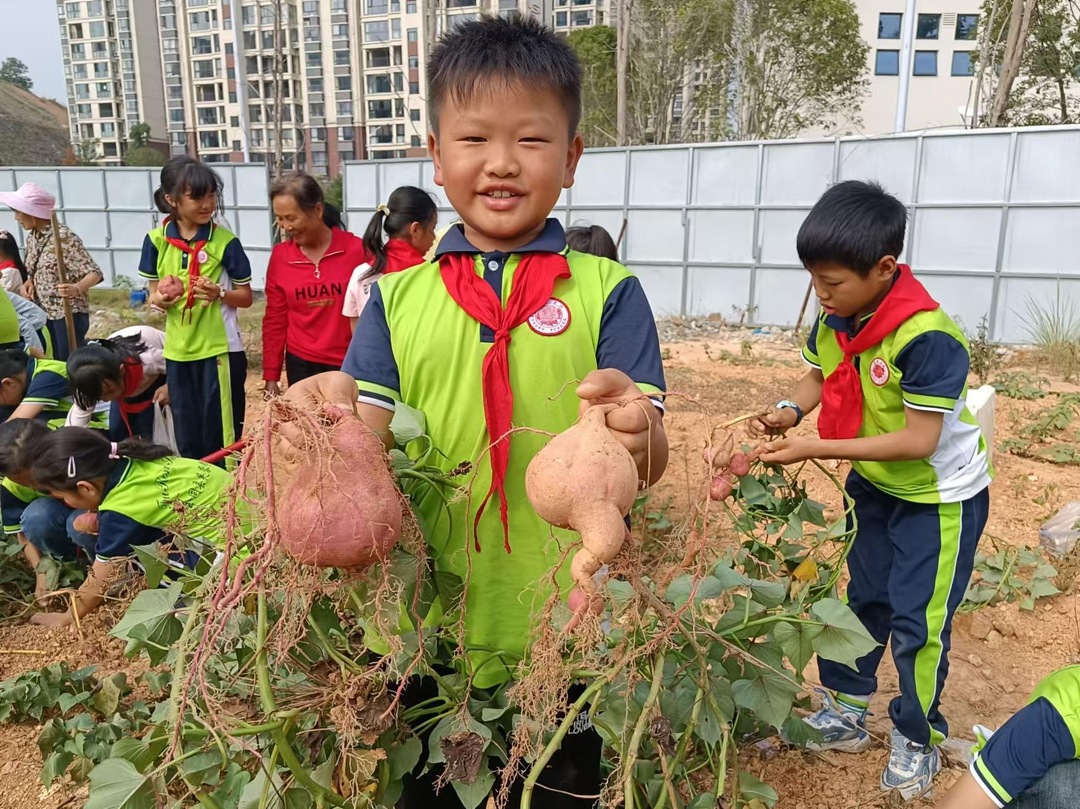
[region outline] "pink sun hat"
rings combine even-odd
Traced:
[[[18,188],[15,192],[0,192],[0,204],[19,212],[38,219],[49,220],[55,207],[56,200],[54,196],[43,188],[29,181]]]

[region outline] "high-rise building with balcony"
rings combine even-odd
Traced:
[[[427,153],[426,55],[438,37],[453,26],[489,14],[525,13],[542,19],[562,33],[608,21],[608,0],[83,0],[58,2],[71,100],[73,140],[99,138],[104,162],[120,163],[126,155],[126,133],[138,120],[148,122],[173,154],[188,154],[208,162],[275,162],[280,152],[282,171],[295,168],[335,176],[344,160],[412,157]]]
[[[569,33],[576,30],[597,25],[614,24],[614,13],[609,20],[608,13],[609,0],[547,0],[553,7],[550,14],[544,15],[544,19],[559,33]]]
[[[89,158],[92,151],[103,165],[120,165],[126,157],[130,132],[136,124],[145,123],[151,127],[151,139],[164,141],[166,130],[163,99],[162,64],[157,28],[156,0],[56,0],[67,89],[72,143]]]

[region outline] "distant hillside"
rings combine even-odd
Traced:
[[[41,98],[15,85],[0,81],[0,166],[57,166],[63,163],[69,152],[70,140],[67,110],[53,101]]]

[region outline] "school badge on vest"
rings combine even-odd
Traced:
[[[556,298],[551,298],[535,313],[527,321],[531,329],[536,333],[542,336],[556,336],[566,331],[570,323],[570,312],[565,303]]]
[[[204,250],[200,250],[197,256],[198,261],[200,265],[206,264],[208,260],[208,253]]]
[[[872,361],[869,372],[871,380],[876,386],[881,387],[888,383],[890,376],[890,371],[888,365],[882,358],[878,357]]]

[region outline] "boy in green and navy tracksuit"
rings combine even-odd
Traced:
[[[437,460],[448,472],[468,460],[476,471],[472,497],[454,500],[449,521],[437,496],[413,504],[426,527],[436,569],[468,578],[463,635],[474,688],[495,688],[509,681],[527,650],[542,605],[553,591],[547,579],[577,535],[549,527],[532,509],[525,494],[525,467],[548,439],[537,432],[507,433],[518,425],[553,434],[571,427],[582,409],[599,403],[641,400],[665,389],[655,322],[640,284],[627,269],[612,261],[568,250],[562,225],[548,217],[563,188],[571,186],[583,143],[576,129],[580,114],[581,68],[570,46],[531,18],[488,18],[454,27],[432,50],[428,68],[435,177],[463,222],[446,232],[432,262],[378,280],[360,319],[341,373],[322,374],[290,387],[287,398],[325,398],[352,408],[388,444],[392,416],[399,403],[423,412]],[[599,734],[586,722],[571,731],[539,778],[545,809],[590,808],[601,788]],[[668,456],[659,397],[650,406],[617,408],[607,415],[607,425],[635,458],[642,483],[649,485],[663,473]],[[441,766],[425,773],[422,763],[405,783],[399,809],[460,809],[454,788],[438,789]],[[555,576],[561,594],[570,590],[569,564]],[[427,695],[422,681],[405,701],[413,704]],[[521,783],[510,786],[510,806],[516,806]],[[583,380],[576,392],[566,386],[570,380]]]
[[[859,660],[856,669],[819,658],[820,681],[830,690],[823,708],[806,721],[823,736],[815,748],[859,752],[871,743],[864,724],[884,647],[890,638],[901,690],[888,709],[894,725],[891,755],[880,786],[909,800],[927,791],[940,767],[937,746],[947,738],[948,726],[938,707],[947,672],[952,618],[963,597],[972,570],[976,546],[987,519],[991,471],[982,434],[965,401],[970,358],[964,335],[905,266],[896,263],[905,242],[906,209],[877,185],[851,181],[830,188],[811,211],[798,234],[798,254],[810,273],[822,310],[802,353],[810,368],[789,399],[780,402],[754,426],[759,432],[781,433],[795,426],[820,403],[819,438],[785,437],[766,443],[761,459],[768,463],[798,463],[810,458],[850,460],[853,467],[845,486],[854,503],[857,534],[848,561],[850,580],[847,595],[849,605],[880,646]]]
[[[939,809],[1071,809],[1080,802],[1080,666],[1069,666],[1053,673],[1040,682],[1031,695],[1026,706],[1014,715],[997,731],[992,733],[979,725],[975,728],[978,738],[969,772],[955,785],[939,805]]]

